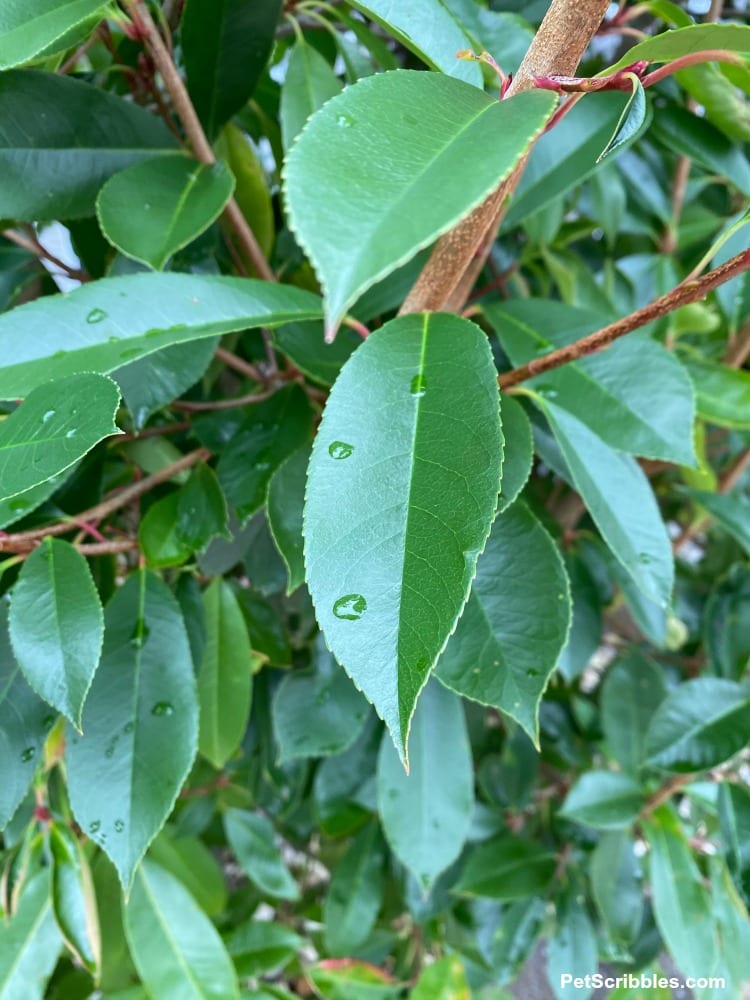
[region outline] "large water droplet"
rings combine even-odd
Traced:
[[[43,414],[42,420],[45,424],[55,416],[56,410],[50,409]]]
[[[333,604],[333,613],[337,618],[345,620],[358,620],[367,608],[367,602],[363,595],[359,594],[349,594],[341,597]]]
[[[410,385],[410,390],[412,395],[419,398],[425,395],[427,385],[425,376],[421,373],[419,373],[412,378]]]
[[[114,830],[117,832],[121,832],[125,829],[125,824],[123,820],[118,818],[114,823]]]
[[[90,324],[98,323],[104,320],[108,314],[102,308],[95,308],[90,310],[86,317],[86,322]]]
[[[145,643],[149,635],[150,630],[147,624],[143,618],[137,620],[130,638],[131,642],[135,648],[141,648]]]
[[[342,460],[350,457],[354,450],[354,446],[345,442],[339,441],[334,441],[329,446],[328,450],[331,457],[337,460]]]
[[[36,747],[31,746],[24,749],[20,755],[21,761],[25,763],[30,761],[34,758],[36,751]]]
[[[170,702],[162,701],[154,704],[151,710],[151,714],[158,717],[166,717],[174,714],[174,707]]]
[[[65,438],[69,439],[73,438],[77,433],[77,429],[71,429],[66,432]]]
[[[349,116],[344,114],[339,114],[337,118],[337,125],[342,128],[351,128],[355,124],[355,120]]]

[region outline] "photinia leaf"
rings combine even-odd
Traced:
[[[624,144],[632,142],[644,131],[648,124],[645,91],[638,77],[633,72],[625,75],[630,79],[632,91],[618,122],[615,131],[606,146],[597,158],[596,162],[599,163]]]
[[[224,826],[228,842],[238,862],[248,876],[263,892],[280,899],[293,900],[300,899],[300,890],[285,865],[275,841],[275,832],[272,824],[264,815],[230,807],[224,814]]]
[[[104,626],[99,597],[86,560],[68,542],[48,537],[35,549],[24,563],[12,593],[9,626],[14,654],[30,685],[45,701],[59,710],[79,729],[84,702],[100,659]]]
[[[276,470],[269,481],[267,507],[267,513],[270,531],[287,568],[288,575],[287,594],[294,592],[304,581],[303,522],[304,499],[307,471],[311,451],[310,447],[304,447],[292,453]]]
[[[336,865],[324,904],[323,913],[327,950],[334,955],[347,955],[355,953],[357,949],[370,935],[382,903],[385,855],[383,841],[378,822],[370,821],[354,838],[346,853]]]
[[[590,869],[593,895],[596,905],[611,938],[621,947],[629,947],[638,935],[643,919],[644,902],[640,877],[640,867],[632,834],[612,831],[601,836],[593,852]]]
[[[474,324],[455,316],[439,315],[406,315],[387,324],[371,335],[347,362],[330,395],[315,443],[309,469],[304,525],[308,585],[329,647],[387,724],[400,756],[405,759],[409,723],[418,697],[464,606],[479,554],[487,539],[497,502],[502,453],[496,374],[486,337]]]
[[[635,649],[630,649],[607,670],[601,690],[601,703],[602,723],[606,744],[610,753],[627,773],[636,776],[644,764],[648,728],[654,713],[666,694],[666,686],[662,671],[656,663]]]
[[[658,62],[669,62],[684,56],[707,50],[728,50],[742,53],[750,51],[750,25],[706,23],[691,25],[667,31],[646,39],[629,48],[623,57],[607,69],[601,72],[608,74],[637,61]]]
[[[414,71],[392,71],[363,79],[330,101],[313,116],[288,155],[285,168],[285,196],[291,226],[316,269],[325,293],[327,332],[332,337],[348,309],[366,289],[404,263],[467,215],[514,167],[540,132],[557,102],[550,92],[529,91],[499,103],[466,83],[440,75]],[[332,201],[338,205],[335,214],[326,208]]]
[[[593,771],[582,774],[570,790],[561,809],[560,814],[581,823],[601,830],[613,830],[630,826],[635,820],[644,803],[641,787],[633,778],[619,772]]]
[[[0,922],[0,996],[5,1000],[41,1000],[46,991],[46,984],[57,962],[61,943],[51,904],[49,871],[45,869],[34,876],[25,887],[17,909],[11,919]]]
[[[284,148],[288,150],[306,122],[325,102],[340,92],[342,85],[329,64],[317,50],[300,38],[292,48],[281,93],[280,112],[280,119]]]
[[[451,955],[436,960],[432,965],[425,968],[411,994],[411,1000],[470,1000],[471,995],[464,965],[457,956]]]
[[[76,462],[106,436],[120,433],[113,420],[119,403],[119,390],[112,380],[101,375],[83,374],[60,379],[31,391],[20,406],[0,423],[0,496],[3,500],[17,496],[59,474]]]
[[[95,14],[105,6],[103,0],[5,0],[0,11],[0,71],[28,62],[74,27]]]
[[[55,823],[50,827],[48,844],[52,861],[51,872],[51,893],[53,910],[57,924],[68,946],[81,964],[98,979],[98,974],[101,964],[101,940],[94,888],[88,861],[80,842],[69,827],[61,823]]]
[[[541,843],[509,835],[503,835],[480,845],[468,858],[455,890],[465,895],[511,900],[544,893],[555,871],[555,858]]]

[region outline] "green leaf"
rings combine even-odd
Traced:
[[[504,835],[481,845],[469,856],[455,890],[465,895],[511,900],[544,893],[553,875],[556,863],[554,855],[537,842],[508,835]]]
[[[444,956],[425,968],[410,996],[410,1000],[470,1000],[471,995],[464,966],[460,959],[456,956]]]
[[[663,606],[669,602],[672,590],[674,569],[671,546],[653,493],[645,475],[633,458],[615,452],[573,415],[538,395],[537,400],[549,422],[578,490],[605,541],[639,588],[650,599]]]
[[[459,856],[467,837],[473,804],[473,770],[466,723],[460,699],[434,681],[426,687],[414,717],[411,737],[409,774],[405,772],[387,734],[383,737],[378,761],[377,780],[378,807],[384,832],[392,851],[416,877],[423,891],[428,889],[439,875]]]
[[[75,26],[99,11],[105,5],[101,0],[6,0],[0,13],[0,71],[28,62]]]
[[[216,767],[221,768],[238,747],[246,728],[250,710],[254,661],[243,616],[231,587],[225,580],[216,577],[204,592],[203,599],[206,627],[206,638],[203,658],[198,675],[198,691],[200,707],[200,730],[199,745],[200,753]]]
[[[127,256],[160,271],[175,252],[190,243],[216,220],[231,196],[234,188],[234,177],[224,163],[203,164],[189,157],[165,156],[132,165],[115,174],[105,183],[98,195],[96,205],[98,221],[105,236],[113,246]]]
[[[178,879],[208,916],[217,917],[225,910],[228,895],[222,866],[206,844],[196,836],[176,836],[166,827],[149,847],[149,858]]]
[[[255,89],[272,49],[276,27],[282,8],[282,0],[265,0],[261,3],[248,4],[241,0],[189,0],[182,22],[181,37],[189,94],[207,133],[212,138],[226,122],[245,105]]]
[[[95,198],[101,186],[113,173],[141,160],[176,150],[176,140],[159,118],[139,106],[89,84],[65,76],[28,70],[11,70],[0,75],[0,170],[4,178],[0,192],[0,217],[26,221],[77,218],[93,214]]]
[[[743,675],[750,657],[750,622],[744,612],[750,597],[750,572],[744,564],[736,563],[725,577],[717,582],[706,602],[703,620],[706,649],[713,674],[738,681]]]
[[[15,656],[30,685],[44,700],[64,714],[79,729],[83,706],[100,658],[104,627],[102,610],[97,591],[86,561],[68,542],[47,537],[31,554],[25,562],[13,590],[9,622],[11,640]]]
[[[740,67],[720,67],[711,63],[704,63],[688,67],[675,74],[675,78],[682,88],[704,108],[707,119],[734,142],[743,143],[750,139],[750,106],[745,96],[729,78],[729,70],[738,71]]]
[[[0,369],[0,398],[11,399],[24,395],[40,384],[77,372],[107,372],[167,346],[261,325],[270,327],[296,319],[320,318],[320,299],[304,290],[242,278],[174,273],[170,274],[138,274],[89,282],[65,296],[46,297],[0,315],[0,351],[14,362]]]
[[[750,794],[745,787],[727,782],[723,782],[719,789],[718,811],[720,822],[722,839],[725,846],[727,862],[734,877],[743,892],[746,899],[750,896]]]
[[[667,350],[648,337],[634,335],[617,340],[605,351],[582,358],[529,380],[528,387],[582,421],[606,443],[619,451],[693,465],[695,458],[692,442],[694,406],[691,382],[683,368]],[[513,365],[520,366],[552,350],[574,342],[607,324],[612,316],[548,300],[526,299],[488,306],[485,311]],[[658,394],[659,408],[653,407],[653,400]]]
[[[32,390],[21,405],[0,423],[0,494],[3,500],[14,497],[61,473],[75,463],[101,440],[109,435],[120,433],[113,420],[119,403],[119,392],[114,382],[106,377],[92,374],[71,376]]]
[[[745,687],[732,681],[707,677],[701,677],[684,682],[667,695],[652,717],[648,732],[646,746],[649,764],[671,771],[686,772],[705,770],[722,763],[738,752],[747,744],[750,731],[750,694]]]
[[[324,340],[322,323],[310,322],[298,322],[284,325],[275,330],[273,336],[276,347],[289,357],[296,367],[314,381],[328,387],[333,385],[342,367],[356,348],[362,344],[362,336],[348,328],[342,328],[332,343],[328,343]]]
[[[304,670],[294,670],[283,679],[275,694],[272,707],[275,736],[279,746],[279,758],[280,764],[293,758],[327,756],[342,752],[356,739],[370,710],[368,703],[354,687],[346,674],[325,647],[321,635],[315,645],[313,666]]]
[[[572,616],[568,639],[558,659],[557,669],[568,682],[581,675],[601,643],[602,630],[601,611],[601,597],[592,577],[582,559],[576,553],[569,553],[565,560],[566,573],[569,580],[572,609]]]
[[[178,492],[177,519],[177,533],[182,542],[195,551],[203,551],[211,539],[217,536],[229,538],[227,505],[215,474],[206,464],[201,462],[194,467],[187,482]]]
[[[345,313],[365,290],[401,265],[468,214],[512,170],[544,126],[557,100],[548,92],[532,90],[499,103],[463,81],[424,72],[396,71],[365,78],[328,102],[309,123],[290,152],[285,167],[285,195],[291,226],[316,269],[325,293],[327,331],[332,337]],[[338,206],[334,214],[324,208],[332,201]]]
[[[246,624],[251,646],[254,653],[268,661],[271,665],[286,667],[292,663],[293,657],[285,622],[281,617],[277,608],[258,591],[243,588],[235,591]]]
[[[51,876],[51,898],[56,921],[67,945],[76,957],[97,980],[101,962],[101,943],[96,902],[93,883],[87,859],[78,839],[69,827],[55,822],[49,831],[49,848],[52,861]]]
[[[668,105],[659,109],[659,113],[654,118],[651,128],[651,134],[658,139],[665,148],[688,156],[709,171],[726,177],[746,196],[750,195],[750,164],[741,147],[731,141],[711,123],[679,105]]]
[[[661,669],[651,660],[633,648],[622,656],[608,669],[602,686],[601,699],[602,724],[607,747],[619,764],[631,775],[637,775],[644,763],[646,752],[646,734],[654,713],[666,694],[666,685]]]
[[[491,962],[494,976],[499,982],[507,983],[516,977],[533,950],[545,917],[545,902],[537,895],[512,903],[503,910],[501,923],[494,935],[491,947]],[[489,1000],[509,1000],[505,994],[500,994],[497,998],[490,994]],[[480,1000],[484,999],[480,993]]]
[[[518,501],[496,518],[484,552],[479,560],[470,598],[436,669],[436,676],[446,685],[463,696],[498,708],[518,721],[534,742],[538,742],[538,710],[541,697],[567,638],[570,621],[569,587],[563,563],[556,546],[546,531],[522,502]]]
[[[16,662],[11,649],[7,626],[8,610],[6,601],[0,604],[0,772],[3,778],[0,784],[0,830],[5,828],[28,791],[36,769],[45,737],[55,720],[55,715],[27,684]]]
[[[516,73],[534,35],[534,29],[526,19],[518,14],[488,9],[478,4],[473,0],[441,0],[472,39],[475,51],[488,50],[506,73]],[[533,20],[537,16],[532,10],[528,15]],[[520,3],[516,7],[525,10]]]
[[[504,452],[501,489],[498,507],[498,513],[505,511],[518,498],[530,475],[533,462],[533,437],[530,422],[523,408],[518,401],[511,396],[507,395],[502,398],[502,412]]]
[[[0,501],[0,528],[4,528],[20,520],[38,508],[63,485],[65,481],[76,469],[75,464],[63,472],[11,498]]]
[[[323,908],[326,947],[331,955],[351,955],[365,942],[372,930],[382,903],[385,853],[378,823],[372,820],[356,835],[344,856],[337,861]]]
[[[482,75],[478,63],[457,59],[457,50],[471,48],[471,42],[457,21],[439,0],[412,0],[408,5],[395,0],[353,0],[351,5],[365,14],[387,30],[395,38],[432,68],[440,70],[448,76],[457,78],[477,87],[482,88]]]
[[[23,891],[18,908],[10,920],[0,922],[0,997],[4,1000],[42,1000],[47,982],[57,962],[61,941],[52,910],[48,870],[43,870],[32,879]]]
[[[732,428],[744,429],[750,427],[750,373],[705,360],[692,360],[685,361],[685,366],[694,384],[696,392],[697,413],[700,418],[717,425]]]
[[[639,863],[636,857],[632,836],[624,832],[609,832],[600,837],[592,856],[590,870],[593,897],[609,934],[616,945],[627,948],[635,941],[642,923],[644,903],[639,875]]]
[[[311,413],[306,394],[298,384],[291,384],[277,391],[268,399],[249,408],[245,419],[233,434],[230,443],[223,452],[217,470],[218,477],[228,503],[243,521],[260,509],[266,500],[270,478],[278,465],[308,440],[311,426]]]
[[[623,57],[603,72],[611,73],[636,61],[644,60],[650,62],[669,62],[684,56],[707,50],[725,50],[743,53],[750,51],[750,27],[746,25],[706,23],[692,25],[664,32],[644,40],[629,48]]]
[[[615,131],[604,149],[599,155],[596,162],[599,163],[619,148],[628,145],[644,132],[648,126],[647,107],[644,89],[636,74],[627,74],[630,78],[632,91],[618,121]]]
[[[123,904],[123,918],[129,946],[139,974],[151,996],[164,1000],[239,1000],[239,988],[235,972],[220,936],[211,922],[200,909],[191,895],[175,877],[150,860],[145,860],[137,873],[129,900]]]
[[[598,964],[598,946],[594,928],[585,907],[570,889],[557,904],[557,925],[554,933],[550,936],[547,947],[547,971],[549,981],[558,1000],[566,1000],[569,995],[568,985],[563,978],[564,973],[576,979],[586,977]]]
[[[395,1000],[402,992],[400,986],[392,981],[384,971],[370,964],[349,959],[331,959],[322,961],[306,970],[315,988],[324,1000]]]
[[[300,896],[299,888],[282,860],[280,852],[275,842],[275,831],[270,821],[264,815],[230,807],[224,814],[224,828],[228,842],[238,862],[250,880],[263,892],[275,898],[287,900],[297,900]]]
[[[689,490],[690,496],[698,503],[736,540],[746,553],[750,553],[750,501],[744,493],[737,490],[730,493],[723,494],[694,490]]]
[[[663,940],[681,971],[687,976],[698,977],[708,975],[714,970],[718,954],[715,924],[708,895],[702,883],[702,879],[677,820],[667,807],[661,807],[643,827],[650,846],[649,865],[652,899],[656,921]]]
[[[489,532],[497,499],[502,452],[496,374],[485,335],[470,322],[448,315],[411,315],[390,322],[371,335],[348,361],[330,396],[317,435],[310,464],[305,512],[305,550],[308,584],[329,648],[386,722],[400,755],[405,758],[409,723],[418,696],[465,603],[478,556]]]
[[[162,568],[181,565],[191,556],[193,550],[183,539],[178,532],[178,519],[179,493],[172,493],[152,504],[141,520],[138,529],[138,542],[148,565],[153,568]]]
[[[288,576],[287,595],[295,591],[304,581],[303,520],[304,500],[307,472],[311,451],[311,447],[304,447],[292,453],[274,472],[269,482],[267,504],[267,514],[270,531],[287,568]]]
[[[342,85],[329,64],[317,50],[300,38],[291,50],[281,93],[280,112],[280,121],[284,148],[288,150],[306,122],[325,102],[340,92]]]
[[[111,858],[126,891],[147,847],[164,824],[195,757],[198,723],[195,687],[189,644],[179,607],[165,584],[152,573],[143,571],[130,575],[105,608],[105,637],[101,661],[85,704],[82,720],[83,736],[69,731],[66,750],[71,808],[80,827]]]
[[[224,127],[216,146],[218,159],[225,161],[235,180],[234,199],[250,227],[263,254],[268,257],[273,246],[275,238],[274,208],[264,169],[247,134],[229,121]],[[245,263],[248,274],[258,276],[253,263],[241,249],[241,257]]]
[[[265,973],[276,972],[286,966],[303,946],[304,940],[283,924],[251,918],[232,932],[227,941],[227,946],[238,974],[242,977],[256,977]]]
[[[620,772],[592,771],[580,776],[568,793],[561,809],[561,815],[587,826],[603,830],[616,830],[630,825],[636,818],[644,802],[641,786],[632,778]]]

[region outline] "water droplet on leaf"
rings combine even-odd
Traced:
[[[170,702],[162,701],[154,704],[151,710],[151,714],[158,717],[164,717],[174,715],[174,707]]]
[[[20,756],[22,762],[29,762],[34,758],[36,751],[35,747],[31,746],[23,750]]]
[[[66,432],[66,438],[69,439],[73,438],[77,433],[77,429],[71,429]]]
[[[101,820],[93,820],[89,827],[89,832],[93,834],[97,833],[100,829],[101,825]]]
[[[342,460],[350,457],[354,450],[354,446],[350,444],[340,441],[334,441],[329,446],[328,450],[331,457],[337,460]]]
[[[419,398],[424,397],[426,390],[426,379],[423,374],[419,373],[412,378],[410,386],[410,390],[412,395]]]
[[[553,399],[557,397],[558,391],[550,385],[540,385],[535,388],[537,393],[544,398],[549,399]]]
[[[337,118],[337,125],[342,128],[351,128],[355,124],[355,120],[349,116],[344,114],[339,114]]]
[[[55,416],[56,411],[54,409],[50,409],[43,414],[42,420],[45,424],[51,419]]]
[[[125,824],[123,820],[118,818],[114,823],[114,828],[116,832],[121,832],[124,830]]]
[[[358,620],[367,608],[367,602],[363,595],[359,594],[349,594],[341,597],[333,604],[333,614],[338,618],[344,620]]]
[[[8,506],[11,512],[23,512],[32,506],[31,502],[22,498],[17,498],[10,501]]]
[[[94,308],[86,315],[86,322],[90,324],[98,323],[107,318],[107,312],[100,308]]]

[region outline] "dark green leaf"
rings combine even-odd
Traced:
[[[82,718],[83,735],[68,732],[67,758],[70,801],[77,822],[113,861],[125,889],[131,884],[135,868],[171,810],[195,756],[198,724],[196,693],[189,645],[179,606],[161,579],[143,570],[128,577],[105,609],[105,640],[100,664],[88,695]]]
[[[645,91],[638,77],[634,74],[630,74],[632,92],[622,112],[615,131],[604,149],[599,155],[596,162],[599,163],[619,148],[634,141],[640,135],[644,132],[648,125]]]
[[[644,802],[641,786],[632,778],[620,772],[594,771],[585,773],[578,779],[570,790],[562,806],[561,814],[582,824],[604,830],[616,830],[630,825],[636,818]]]
[[[533,741],[538,742],[538,708],[540,699],[566,640],[570,621],[570,603],[568,583],[563,563],[556,546],[543,527],[519,500],[496,518],[484,552],[479,560],[470,598],[436,669],[436,675],[445,684],[463,696],[498,708],[518,721]]]
[[[137,873],[129,900],[123,904],[123,918],[130,949],[140,976],[147,988],[150,996],[165,1000],[239,1000],[239,986],[231,961],[215,927],[200,909],[191,895],[175,877],[147,859]]]
[[[288,356],[297,368],[314,381],[328,387],[334,383],[343,365],[357,347],[361,345],[362,339],[360,335],[347,327],[341,329],[332,344],[324,340],[322,323],[314,322],[300,322],[283,325],[274,331],[274,341],[279,350]]]
[[[76,462],[102,439],[119,431],[113,420],[119,403],[119,392],[113,380],[99,375],[86,374],[70,376],[32,390],[20,406],[0,423],[0,495],[3,500],[16,496],[59,474]]]
[[[690,494],[740,545],[746,553],[750,553],[750,501],[744,493],[738,490],[725,494],[713,493],[691,489]]]
[[[718,807],[722,837],[730,869],[738,883],[742,887],[746,900],[750,895],[750,793],[744,786],[725,782],[720,785]]]
[[[168,829],[164,829],[149,848],[149,857],[178,879],[208,916],[217,917],[223,912],[227,904],[227,889],[222,868],[210,849],[198,837],[188,836],[174,836]]]
[[[460,699],[433,680],[426,688],[414,715],[410,748],[410,771],[405,772],[387,734],[382,738],[377,775],[378,807],[384,832],[392,850],[416,877],[423,891],[430,887],[437,876],[457,858],[467,837],[473,804],[473,771],[465,719]]]
[[[9,499],[0,501],[0,528],[4,528],[20,520],[41,506],[66,480],[76,469],[75,465],[58,475]]]
[[[626,948],[634,941],[642,924],[644,903],[639,875],[639,864],[636,858],[633,839],[627,832],[609,832],[601,837],[593,853],[590,867],[593,897],[610,936],[617,946]]]
[[[282,7],[282,0],[268,0],[250,4],[240,0],[189,0],[183,17],[181,38],[190,96],[209,136],[213,137],[222,125],[243,107],[255,89],[272,49],[275,31]]]
[[[79,729],[83,706],[100,658],[104,627],[102,610],[97,591],[85,559],[68,542],[48,537],[36,548],[25,562],[13,591],[9,622],[11,640],[15,656],[30,685],[43,699],[63,713]]]
[[[5,0],[0,15],[0,71],[27,62],[59,39],[72,28],[100,10],[104,5],[103,0]]]
[[[152,504],[141,520],[138,531],[138,542],[149,566],[153,568],[161,568],[180,565],[190,558],[193,551],[178,532],[179,493],[172,493]]]
[[[103,233],[113,246],[127,256],[160,270],[174,253],[191,242],[215,221],[232,195],[235,178],[224,163],[203,164],[189,157],[165,156],[134,164],[115,174],[102,187],[96,202],[97,216]]]
[[[695,387],[698,416],[711,423],[732,428],[750,428],[750,373],[707,361],[701,360],[688,360],[685,365]]]
[[[167,274],[135,274],[87,283],[66,296],[46,297],[0,315],[0,351],[14,362],[0,369],[0,398],[10,399],[22,396],[43,383],[77,372],[106,372],[167,346],[257,326],[272,326],[294,320],[320,317],[320,300],[315,296],[300,289],[241,278],[209,275]]]
[[[378,824],[372,820],[353,840],[345,855],[336,864],[324,905],[323,913],[326,945],[329,952],[334,955],[351,955],[370,935],[382,903],[384,854],[382,839]]]
[[[671,771],[686,772],[704,770],[722,763],[744,747],[750,737],[750,693],[742,686],[732,681],[717,678],[701,677],[682,683],[665,697],[651,719],[646,744],[649,764]]]
[[[283,924],[252,919],[234,929],[227,942],[228,949],[238,973],[242,977],[255,977],[265,973],[274,972],[286,967],[303,945],[303,939]]]
[[[557,905],[557,925],[554,933],[550,937],[547,947],[547,968],[549,981],[558,1000],[567,1000],[569,982],[563,979],[564,973],[578,979],[590,975],[592,969],[597,967],[598,949],[595,931],[585,907],[572,891],[568,891]]]
[[[750,195],[750,163],[740,147],[733,143],[707,120],[678,105],[670,105],[660,109],[652,124],[652,133],[668,149],[690,157],[707,170],[726,177],[746,196]]]
[[[667,31],[645,40],[628,49],[625,55],[608,69],[608,74],[641,59],[651,62],[667,62],[702,51],[720,49],[741,52],[750,51],[750,27],[745,25],[708,23],[687,26]]]
[[[258,591],[243,588],[235,592],[246,623],[251,646],[254,652],[265,659],[272,665],[286,667],[292,663],[292,652],[286,628],[277,608]]]
[[[274,472],[269,482],[268,491],[267,514],[270,530],[288,571],[287,595],[293,592],[303,583],[305,577],[303,543],[303,515],[306,480],[311,448],[305,447],[293,452]]]
[[[198,463],[193,469],[187,482],[177,493],[177,519],[176,532],[181,541],[195,551],[203,551],[211,539],[217,536],[229,538],[227,504],[214,472],[205,463]]]
[[[352,743],[361,730],[370,710],[368,704],[326,648],[321,636],[316,643],[313,666],[304,670],[294,670],[285,677],[277,689],[273,702],[274,733],[279,746],[280,763],[296,757],[328,756],[342,752]]]
[[[602,723],[606,743],[612,755],[629,774],[636,775],[643,765],[646,754],[646,736],[650,722],[658,706],[666,695],[666,685],[661,670],[654,662],[635,650],[630,650],[608,669],[603,683],[601,698]]]
[[[555,870],[555,857],[535,841],[507,835],[487,842],[476,849],[469,857],[455,890],[468,895],[510,900],[545,892]]]
[[[176,150],[175,138],[158,118],[137,105],[91,85],[62,75],[26,70],[11,70],[0,75],[0,169],[4,178],[0,192],[0,217],[29,221],[76,218],[93,214],[95,198],[102,184],[115,172],[146,158]]]
[[[97,978],[101,962],[101,944],[94,888],[87,859],[79,841],[70,828],[62,824],[53,824],[49,834],[49,847],[52,860],[51,877],[51,894],[53,910],[59,929],[66,943],[78,960]]]
[[[234,808],[230,808],[224,812],[224,826],[228,842],[238,862],[248,877],[261,891],[279,899],[296,900],[300,895],[298,887],[282,860],[280,852],[275,842],[275,831],[270,821],[260,814]]]
[[[498,513],[506,510],[520,494],[530,475],[533,461],[533,438],[530,422],[521,405],[511,396],[504,396],[502,402],[502,413],[504,448],[504,458],[502,482],[498,508]]]
[[[57,962],[61,941],[52,910],[50,895],[49,874],[46,869],[36,875],[25,888],[17,910],[10,920],[0,922],[0,996],[5,1000],[42,1000],[47,982]]]
[[[367,288],[408,260],[475,207],[518,162],[543,127],[556,102],[550,93],[532,90],[500,103],[458,79],[414,71],[396,71],[365,78],[328,102],[312,119],[290,152],[285,168],[285,192],[291,227],[316,268],[325,292],[327,329],[332,336],[348,309]],[[335,214],[323,209],[331,200],[338,204]],[[357,221],[346,229],[341,224],[346,218]],[[408,226],[404,226],[404,206],[408,204]]]
[[[308,119],[328,100],[342,90],[341,84],[329,64],[317,50],[300,38],[291,50],[281,95],[280,121],[284,146],[288,150]]]
[[[305,552],[308,582],[319,620],[334,654],[386,722],[401,756],[405,757],[409,723],[418,696],[465,603],[478,556],[487,538],[497,500],[502,453],[496,375],[485,336],[472,324],[455,316],[404,316],[374,332],[348,361],[329,398],[311,458],[305,512]],[[457,370],[452,362],[457,355],[463,362]]]
[[[566,556],[565,563],[566,573],[569,580],[572,608],[572,618],[567,642],[560,654],[557,665],[558,670],[566,680],[571,681],[581,674],[600,645],[602,630],[601,611],[602,603],[600,594],[583,560],[575,554]]]
[[[704,626],[705,642],[713,672],[728,679],[740,680],[750,660],[750,620],[745,612],[750,600],[750,573],[744,565],[738,563],[733,566],[727,576],[716,584],[706,603],[704,614]]]

